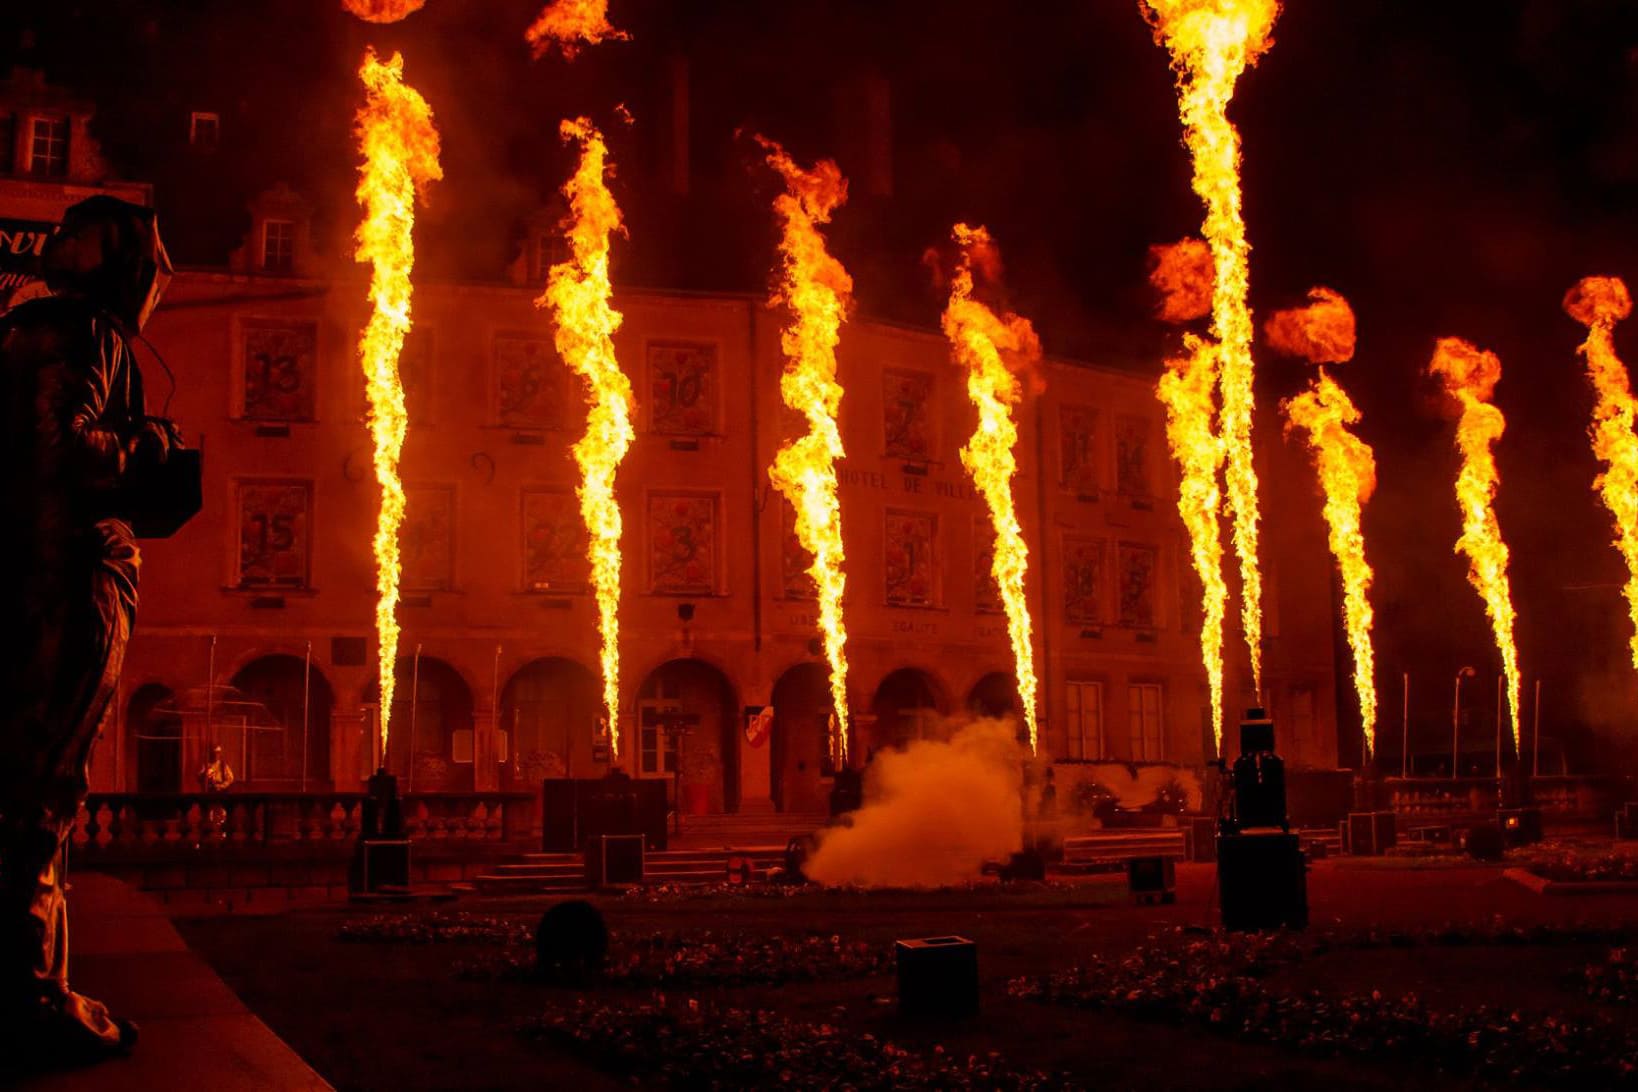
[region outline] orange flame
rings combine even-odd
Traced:
[[[377,566],[378,603],[376,613],[380,701],[379,732],[384,763],[393,701],[399,629],[396,617],[401,569],[398,536],[407,504],[398,468],[408,422],[397,360],[411,324],[414,206],[419,189],[441,177],[438,134],[428,105],[418,92],[403,83],[403,59],[396,53],[383,64],[370,49],[359,72],[367,93],[356,127],[364,160],[356,195],[365,215],[356,233],[355,259],[372,263],[369,297],[374,308],[360,340],[359,355],[367,383],[370,428],[374,445],[374,466],[381,497],[373,548]]]
[[[1220,756],[1223,750],[1223,623],[1228,592],[1222,571],[1222,547],[1219,514],[1221,498],[1217,477],[1224,460],[1224,444],[1215,429],[1216,344],[1192,334],[1185,335],[1185,354],[1168,360],[1156,394],[1167,410],[1166,439],[1180,470],[1178,509],[1190,537],[1192,562],[1202,586],[1201,654],[1209,685],[1215,743]]]
[[[1613,333],[1615,324],[1631,315],[1632,301],[1624,281],[1613,277],[1586,277],[1570,290],[1564,301],[1565,311],[1590,330],[1579,351],[1586,360],[1588,375],[1597,395],[1592,430],[1594,452],[1606,467],[1594,482],[1616,523],[1616,541],[1630,573],[1624,591],[1635,628],[1630,644],[1634,666],[1638,668],[1638,436],[1635,432],[1638,404],[1632,394],[1627,369],[1615,352]]]
[[[624,319],[611,305],[610,236],[622,229],[621,213],[607,185],[607,149],[602,135],[588,119],[581,118],[561,123],[562,139],[579,141],[582,152],[578,168],[562,189],[571,206],[572,220],[568,233],[572,257],[551,267],[545,292],[535,301],[537,307],[550,308],[555,324],[555,345],[563,360],[587,382],[587,428],[572,450],[583,477],[577,494],[587,531],[594,589],[598,605],[604,704],[613,755],[620,754],[618,611],[620,598],[622,517],[615,491],[615,474],[635,437],[631,421],[633,388],[617,362],[612,337]]]
[[[1369,598],[1373,574],[1367,561],[1361,518],[1363,506],[1375,489],[1375,463],[1372,449],[1349,430],[1362,417],[1345,392],[1322,367],[1309,389],[1282,404],[1288,419],[1286,431],[1305,428],[1325,497],[1324,512],[1329,532],[1329,545],[1339,567],[1344,591],[1344,623],[1354,660],[1353,676],[1367,752],[1374,755],[1377,711],[1372,634],[1373,613]]]
[[[968,395],[978,411],[977,426],[959,457],[988,504],[995,535],[991,569],[1004,603],[1015,664],[1015,679],[1033,753],[1038,748],[1037,691],[1031,621],[1026,601],[1025,582],[1028,566],[1028,552],[1014,504],[1012,481],[1018,469],[1014,452],[1019,433],[1011,411],[1023,394],[1016,370],[1039,359],[1042,348],[1029,320],[1011,313],[1000,315],[973,298],[975,261],[982,263],[994,246],[986,230],[958,223],[952,232],[961,251],[942,325],[958,361],[966,366]]]
[[[552,0],[525,31],[525,38],[531,49],[532,56],[537,59],[545,55],[555,44],[566,58],[572,60],[584,45],[595,45],[606,40],[629,40],[630,34],[611,25],[608,18],[608,0]]]
[[[1264,330],[1269,346],[1277,352],[1317,364],[1346,362],[1353,357],[1356,344],[1356,319],[1345,298],[1331,289],[1317,286],[1309,291],[1309,303],[1303,307],[1275,312],[1265,324]]]
[[[1505,418],[1489,401],[1501,376],[1501,363],[1496,356],[1456,337],[1438,340],[1428,372],[1441,378],[1448,393],[1458,400],[1462,410],[1457,429],[1457,444],[1463,459],[1455,489],[1463,520],[1463,532],[1455,549],[1469,558],[1469,579],[1484,601],[1502,660],[1506,680],[1515,750],[1520,739],[1520,680],[1514,636],[1515,615],[1507,572],[1509,555],[1492,504],[1500,480],[1491,450],[1505,430]]]
[[[342,0],[343,6],[348,12],[365,21],[381,24],[398,22],[422,8],[426,0]]]
[[[1279,0],[1145,0],[1157,40],[1167,47],[1178,75],[1181,117],[1193,162],[1193,187],[1207,209],[1202,233],[1210,246],[1214,269],[1212,333],[1217,341],[1222,433],[1225,445],[1227,492],[1242,583],[1242,623],[1256,687],[1261,693],[1262,581],[1258,561],[1258,484],[1252,458],[1251,429],[1254,406],[1251,314],[1247,305],[1249,251],[1241,207],[1239,136],[1226,114],[1238,77],[1272,45],[1270,34],[1280,9]]]
[[[799,167],[777,143],[758,136],[768,162],[783,178],[787,190],[775,198],[774,209],[782,224],[782,278],[771,302],[786,304],[792,318],[781,334],[786,363],[779,388],[785,405],[805,416],[809,431],[779,449],[769,475],[774,486],[789,499],[795,511],[795,531],[803,547],[813,556],[809,572],[817,587],[820,627],[829,668],[834,713],[832,752],[839,764],[847,763],[849,728],[843,601],[845,586],[843,543],[835,463],[845,454],[837,422],[843,391],[836,378],[835,347],[851,301],[852,281],[840,262],[828,253],[820,228],[847,198],[847,183],[834,161],[821,160],[810,170]]]
[[[1211,250],[1204,241],[1196,237],[1189,237],[1172,244],[1157,244],[1149,248],[1149,280],[1159,296],[1156,314],[1162,321],[1180,324],[1194,321],[1211,313],[1214,280]]]

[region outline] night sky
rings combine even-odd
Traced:
[[[179,261],[218,264],[244,230],[243,197],[283,179],[313,198],[329,254],[345,254],[355,156],[348,130],[358,97],[354,72],[366,42],[406,51],[407,77],[432,103],[444,135],[446,182],[435,191],[420,245],[428,274],[498,280],[523,215],[549,198],[571,162],[555,136],[559,118],[584,111],[607,126],[632,237],[617,253],[616,281],[670,287],[761,292],[772,264],[771,180],[738,130],[766,132],[802,158],[833,154],[850,173],[861,164],[859,80],[878,74],[892,83],[895,191],[890,199],[859,197],[837,216],[833,249],[855,275],[862,313],[933,327],[940,304],[921,259],[958,218],[987,223],[1003,247],[1012,305],[1035,319],[1049,352],[1155,373],[1175,333],[1149,319],[1145,248],[1199,230],[1169,68],[1132,0],[1071,3],[611,0],[611,17],[635,39],[532,64],[520,37],[539,0],[435,0],[398,27],[370,27],[342,13],[338,0],[107,1],[45,5],[0,36],[0,55],[37,66],[100,102],[99,133],[119,174],[152,181]],[[1322,283],[1345,293],[1359,314],[1359,358],[1337,372],[1366,415],[1362,435],[1378,448],[1380,488],[1365,517],[1377,588],[1382,733],[1397,740],[1400,671],[1412,672],[1415,732],[1430,751],[1448,740],[1450,675],[1464,662],[1479,667],[1474,736],[1490,723],[1495,657],[1480,604],[1451,551],[1458,532],[1451,428],[1422,373],[1436,336],[1460,335],[1500,354],[1505,372],[1495,400],[1511,423],[1500,448],[1499,518],[1511,546],[1525,688],[1545,678],[1544,734],[1631,744],[1638,679],[1627,660],[1621,565],[1592,482],[1597,469],[1585,437],[1592,400],[1574,350],[1584,333],[1558,307],[1566,288],[1588,273],[1638,277],[1632,256],[1638,195],[1638,8],[1619,0],[1290,0],[1271,51],[1243,81],[1232,112],[1243,136],[1253,307],[1261,316]],[[693,189],[685,198],[665,192],[667,58],[681,54],[691,64]],[[188,110],[223,113],[224,147],[209,165],[192,160],[185,145]],[[1306,366],[1259,355],[1258,399],[1265,409],[1300,386]],[[630,105],[636,125],[615,130],[614,103]],[[1638,367],[1638,337],[1623,329],[1617,341]]]

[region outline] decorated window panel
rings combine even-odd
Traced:
[[[1104,591],[1107,544],[1103,539],[1086,536],[1065,536],[1063,563],[1063,606],[1065,621],[1072,625],[1097,626],[1105,622]]]
[[[453,488],[439,486],[423,486],[407,488],[405,517],[399,537],[404,589],[408,591],[445,591],[453,586],[455,508]]]
[[[1116,451],[1117,489],[1121,495],[1138,498],[1148,498],[1153,494],[1152,476],[1151,423],[1148,418],[1128,415],[1116,419]]]
[[[883,410],[885,441],[884,451],[888,457],[917,461],[929,461],[933,458],[934,438],[932,395],[934,380],[929,373],[888,370],[883,372]]]
[[[584,591],[589,586],[590,572],[587,554],[587,538],[577,496],[571,491],[563,489],[528,489],[522,494],[522,583],[525,591],[549,594],[560,594]]]
[[[1097,449],[1097,411],[1091,408],[1065,405],[1059,409],[1059,443],[1062,484],[1066,490],[1081,496],[1096,496],[1099,488]]]
[[[714,494],[684,493],[654,493],[649,496],[647,521],[649,586],[652,593],[672,595],[712,595],[716,591],[718,527],[718,500]]]
[[[495,337],[493,348],[494,405],[496,422],[504,427],[528,430],[561,430],[566,427],[567,400],[574,394],[577,406],[580,400],[571,382],[577,382],[560,359],[551,341],[545,338],[503,334]]]
[[[888,604],[896,606],[929,607],[938,605],[937,517],[927,513],[888,510],[886,515],[885,556],[885,599]]]
[[[715,344],[681,341],[652,341],[646,345],[647,382],[647,404],[650,415],[650,426],[655,433],[684,436],[710,436],[720,431],[717,416],[718,392],[717,350]]]
[[[247,420],[277,422],[310,421],[316,418],[316,375],[317,327],[315,323],[245,318],[241,323],[242,351],[241,414]]]
[[[1156,582],[1158,574],[1159,550],[1153,545],[1122,542],[1118,548],[1118,561],[1119,619],[1123,626],[1144,629],[1156,628],[1158,622]]]
[[[803,546],[796,529],[796,514],[793,505],[781,495],[779,505],[781,517],[781,587],[785,598],[801,600],[812,600],[817,598],[817,588],[810,571],[814,556]]]
[[[978,613],[989,614],[1004,614],[1004,604],[999,585],[994,576],[993,567],[995,534],[990,519],[975,516],[973,527],[974,558],[975,608]]]
[[[433,360],[434,341],[431,329],[417,325],[406,337],[401,350],[398,364],[400,381],[404,391],[406,410],[410,427],[430,423],[435,419],[435,410]]]
[[[238,486],[238,539],[237,582],[240,587],[259,589],[303,589],[309,587],[311,503],[312,496],[311,483],[303,481],[241,481]]]

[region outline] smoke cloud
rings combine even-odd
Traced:
[[[984,863],[1018,852],[1023,846],[1022,766],[1026,753],[1016,740],[1016,725],[1010,721],[983,719],[964,724],[946,741],[919,740],[900,750],[879,753],[865,773],[865,805],[853,815],[851,825],[821,832],[818,845],[804,866],[809,878],[822,884],[870,887],[931,887],[955,885],[979,879]]]

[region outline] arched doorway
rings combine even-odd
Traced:
[[[131,744],[127,752],[135,766],[135,790],[140,793],[179,793],[182,788],[182,719],[177,711],[173,690],[161,684],[153,683],[137,689],[128,705],[126,722]]]
[[[508,735],[507,760],[502,768],[502,780],[508,788],[538,788],[546,777],[590,777],[603,771],[593,766],[592,745],[601,706],[598,677],[581,664],[565,658],[544,658],[527,663],[510,678],[502,691],[500,728]]]
[[[634,776],[668,778],[681,787],[678,805],[686,812],[737,811],[739,802],[738,708],[734,691],[726,676],[713,666],[697,660],[673,660],[661,666],[646,678],[638,693],[636,738],[621,744],[633,754],[629,769]]]
[[[328,790],[330,782],[330,728],[333,697],[329,682],[316,667],[310,671],[304,657],[276,653],[253,660],[232,677],[230,686],[242,700],[256,704],[264,714],[245,718],[247,729],[239,740],[240,764],[235,773],[246,788]]]
[[[977,717],[1012,720],[1020,742],[1027,742],[1028,732],[1018,695],[1015,676],[1006,672],[992,672],[981,677],[969,693],[966,704],[968,712]]]
[[[834,775],[829,737],[832,708],[828,666],[810,662],[794,665],[781,675],[772,692],[774,718],[770,748],[771,795],[777,811],[803,813],[825,811],[827,798],[822,779]]]
[[[905,745],[914,740],[933,736],[938,722],[946,708],[942,690],[935,679],[926,672],[915,668],[902,668],[886,676],[878,687],[871,705],[875,720],[872,749]]]
[[[474,786],[474,736],[473,701],[470,689],[457,670],[443,660],[422,656],[417,667],[415,656],[400,657],[395,667],[395,690],[389,730],[387,769],[399,777],[401,792],[471,792]],[[379,688],[373,681],[366,692],[366,703],[379,703]]]

